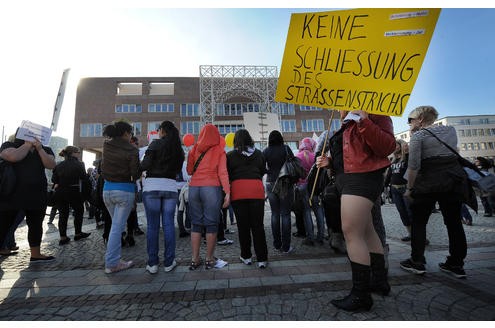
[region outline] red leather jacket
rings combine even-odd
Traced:
[[[391,118],[388,116],[369,114],[368,119],[362,119],[358,124],[354,121],[349,122],[343,134],[344,173],[356,173],[371,172],[391,165],[388,157],[395,149],[395,137],[393,133],[393,126]]]

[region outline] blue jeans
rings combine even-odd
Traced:
[[[174,219],[178,193],[170,191],[147,191],[143,193],[143,204],[145,209],[147,220],[147,243],[148,265],[152,266],[159,264],[159,238],[160,220],[162,226],[164,237],[164,266],[171,266],[175,258],[175,252],[176,244]]]
[[[274,182],[267,182],[266,187],[268,197],[271,209],[271,223],[273,239],[273,246],[277,249],[285,252],[290,249],[291,237],[291,208],[293,201],[294,193],[293,186],[289,188],[289,191],[285,197],[280,197],[276,194],[272,192]]]
[[[306,184],[301,185],[297,186],[297,190],[303,203],[303,211],[304,223],[307,236],[307,239],[313,241],[315,240],[314,232],[314,228],[311,211],[315,214],[317,226],[317,241],[323,241],[324,237],[325,222],[324,209],[320,204],[318,196],[313,195],[311,206],[309,203],[309,197],[310,195]]]
[[[124,232],[128,217],[134,205],[135,193],[118,190],[107,190],[103,192],[103,199],[106,207],[112,219],[112,223],[109,235],[105,257],[105,266],[108,268],[114,267],[119,264],[121,256],[121,242],[122,232]]]
[[[222,203],[223,201],[221,186],[190,186],[189,188],[188,209],[191,215],[191,231],[194,232],[202,233],[204,227],[207,233],[217,233],[220,220]]]
[[[403,196],[406,190],[406,186],[398,188],[391,186],[390,188],[391,192],[391,196],[394,203],[399,213],[402,222],[404,226],[411,226],[412,214],[410,209],[410,205],[408,199]]]

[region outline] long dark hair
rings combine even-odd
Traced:
[[[270,132],[268,140],[268,146],[280,146],[284,144],[284,140],[282,135],[278,130],[274,130]]]
[[[254,146],[254,142],[247,129],[240,129],[235,132],[234,139],[234,149],[235,149],[239,152],[247,151],[249,147],[253,148]]]
[[[118,122],[113,122],[113,123],[106,126],[105,127],[103,131],[103,136],[110,137],[110,138],[119,137],[123,136],[125,132],[132,134],[132,127],[129,123],[122,121],[116,121]]]
[[[164,154],[168,157],[180,159],[181,164],[180,169],[182,169],[182,163],[185,157],[184,152],[182,147],[178,129],[176,127],[171,121],[164,121],[160,124],[159,128],[165,132],[165,135],[161,138],[166,141],[167,146],[167,154]]]

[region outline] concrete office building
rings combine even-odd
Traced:
[[[302,138],[320,134],[328,128],[331,111],[315,107],[274,102],[277,78],[276,71],[270,76],[264,73],[275,67],[213,66],[204,66],[208,71],[199,77],[127,77],[91,78],[81,79],[77,90],[74,129],[74,145],[94,153],[99,157],[103,142],[102,132],[105,125],[115,120],[124,119],[133,125],[135,134],[139,139],[141,147],[148,143],[147,134],[155,130],[163,120],[170,120],[178,127],[181,136],[190,132],[197,138],[201,126],[209,121],[216,125],[223,136],[244,127],[243,113],[256,112],[269,112],[278,114],[281,131],[286,142],[295,150]],[[338,115],[334,115],[332,130],[339,129],[340,123]],[[205,112],[205,106],[209,107],[209,112]]]
[[[471,160],[473,160],[479,156],[495,160],[495,115],[467,115],[463,116],[449,116],[436,120],[434,124],[439,125],[447,125],[452,126],[456,129],[458,140],[458,148],[460,155]],[[410,138],[410,134],[408,130],[395,135],[397,139],[402,139],[409,142]]]

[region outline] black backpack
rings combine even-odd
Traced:
[[[0,158],[0,196],[7,197],[11,195],[14,192],[16,184],[16,177],[14,169],[11,163]]]

